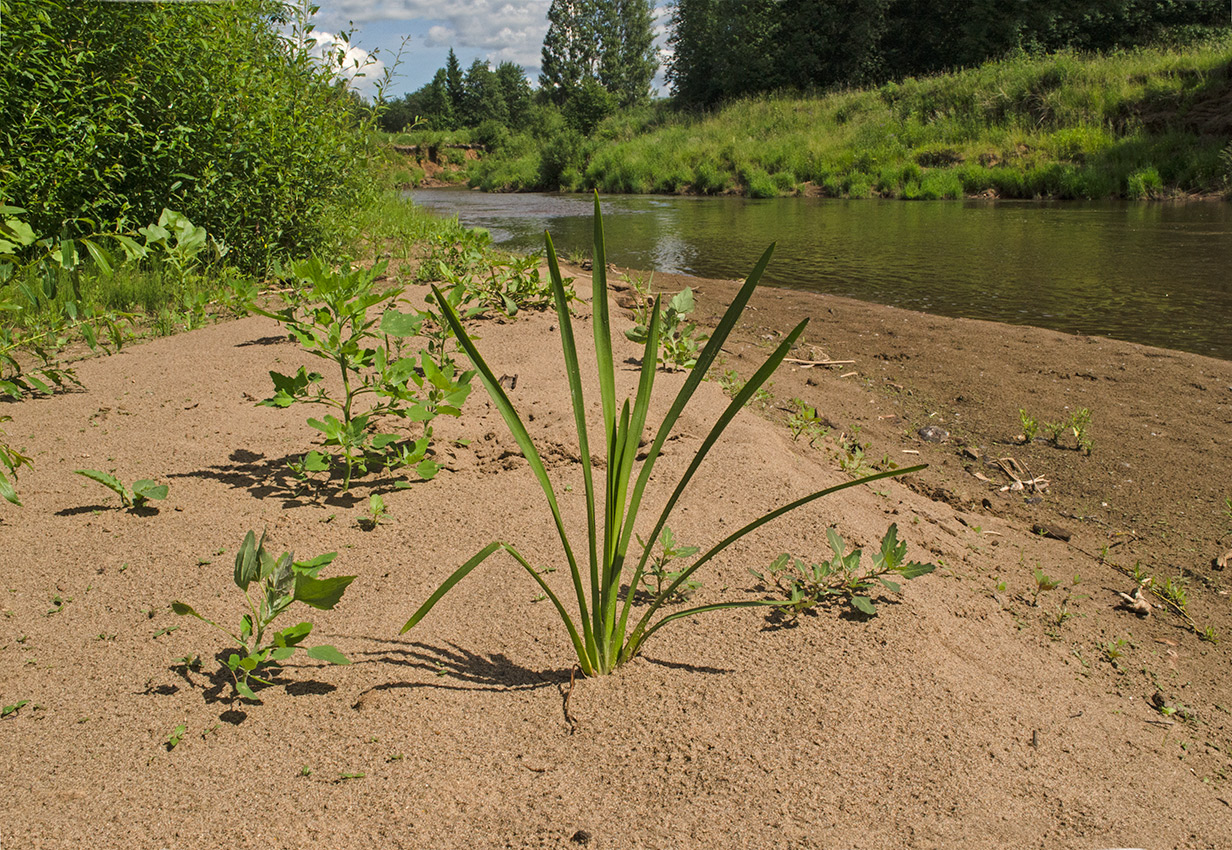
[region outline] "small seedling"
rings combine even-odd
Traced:
[[[29,700],[22,700],[14,704],[3,706],[0,710],[0,718],[6,718],[14,714],[29,703]]]
[[[1019,409],[1020,422],[1023,432],[1023,442],[1030,443],[1034,441],[1038,435],[1040,427],[1038,421],[1027,413],[1024,409]]]
[[[234,680],[236,693],[241,697],[260,702],[249,683],[250,678],[264,685],[272,684],[264,668],[274,666],[290,657],[312,630],[312,623],[305,622],[280,630],[267,640],[265,632],[279,615],[296,601],[321,610],[331,610],[356,576],[343,576],[327,579],[317,578],[321,568],[332,562],[337,553],[331,552],[308,561],[296,562],[292,553],[284,552],[276,561],[264,548],[264,534],[259,542],[251,530],[245,537],[235,561],[234,581],[243,593],[249,609],[243,616],[238,634],[225,629],[181,601],[172,602],[174,613],[196,617],[227,635],[241,648],[243,654],[231,652],[225,662]],[[319,645],[305,648],[309,657],[341,665],[351,663],[332,645]],[[262,593],[256,602],[248,593],[249,585],[258,583]]]
[[[896,593],[901,593],[901,586],[887,575],[908,580],[933,572],[937,567],[932,563],[904,562],[907,544],[897,542],[897,525],[892,523],[882,540],[880,551],[873,554],[873,569],[861,571],[860,565],[862,550],[858,548],[846,554],[846,545],[833,526],[826,531],[833,555],[828,562],[807,564],[802,560],[785,553],[775,559],[765,575],[749,569],[764,588],[775,587],[787,596],[787,603],[780,608],[793,620],[801,613],[835,601],[845,601],[853,611],[866,616],[876,616],[877,611],[871,595],[873,591],[884,589]]]
[[[1093,443],[1087,431],[1092,416],[1088,408],[1082,408],[1072,414],[1068,425],[1075,438],[1079,450],[1090,456]]]
[[[186,723],[179,723],[167,737],[166,742],[166,749],[169,751],[174,750],[180,743],[187,730]]]
[[[373,493],[369,498],[368,516],[360,520],[361,526],[370,531],[375,529],[386,516],[387,510],[383,499],[380,494]]]
[[[145,479],[135,481],[130,491],[116,476],[97,470],[89,470],[77,469],[75,473],[96,481],[119,495],[123,507],[135,512],[145,509],[149,500],[163,500],[168,496],[168,485],[157,485],[153,480]]]
[[[839,466],[846,473],[857,478],[867,475],[869,469],[865,455],[865,447],[854,439],[842,444],[839,460]]]
[[[802,436],[806,436],[811,446],[818,439],[825,436],[828,430],[821,422],[815,407],[809,406],[801,398],[791,398],[788,403],[791,410],[787,418],[786,422],[794,440],[798,440]]]
[[[1034,571],[1033,575],[1036,586],[1032,601],[1033,607],[1038,607],[1039,603],[1039,598],[1042,593],[1054,590],[1060,586],[1061,582],[1050,577],[1038,567]]]
[[[684,571],[680,570],[669,570],[668,566],[672,561],[693,556],[700,551],[698,547],[680,545],[676,540],[670,527],[665,527],[658,541],[661,548],[661,553],[650,558],[642,577],[642,583],[653,598],[663,593],[665,588],[674,584]],[[693,592],[701,587],[701,582],[690,579],[686,579],[676,587],[674,591],[665,598],[665,602],[676,603],[687,601]],[[637,541],[644,549],[647,544],[638,536]]]
[[[1114,663],[1124,655],[1123,649],[1129,644],[1125,639],[1118,638],[1114,641],[1109,642],[1102,647],[1103,657],[1110,663]]]

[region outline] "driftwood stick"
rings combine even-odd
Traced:
[[[857,361],[851,360],[830,360],[810,361],[791,358],[784,358],[783,362],[795,364],[805,368],[812,368],[816,366],[851,365]]]

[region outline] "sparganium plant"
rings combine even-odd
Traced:
[[[661,609],[688,583],[694,573],[738,540],[776,518],[824,496],[871,481],[920,470],[921,466],[884,472],[829,487],[786,504],[745,525],[710,548],[657,593],[631,625],[632,607],[653,548],[645,545],[627,584],[621,581],[629,566],[627,558],[644,492],[665,441],[738,320],[772,255],[773,244],[763,255],[704,347],[646,451],[639,471],[636,465],[655,378],[661,323],[661,304],[651,310],[636,397],[618,406],[606,274],[606,258],[601,215],[596,194],[594,225],[593,321],[605,445],[605,479],[596,482],[590,448],[581,369],[561,273],[550,235],[545,242],[581,461],[587,514],[585,547],[580,559],[565,525],[555,491],[531,437],[504,390],[451,308],[442,311],[525,457],[544,492],[569,568],[576,605],[575,616],[532,563],[508,542],[493,541],[454,571],[402,627],[403,634],[422,620],[447,592],[496,551],[505,551],[523,567],[551,601],[567,631],[584,675],[608,674],[637,655],[648,637],[670,622],[712,610],[782,604],[768,599],[708,603],[662,615]],[[802,321],[737,393],[702,442],[645,540],[658,540],[676,503],[726,426],[776,369],[806,327]]]

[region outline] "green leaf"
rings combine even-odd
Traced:
[[[294,598],[298,601],[321,610],[328,610],[333,608],[341,598],[346,589],[357,576],[342,576],[321,580],[302,574],[296,574]]]
[[[305,471],[314,472],[328,471],[330,467],[329,457],[320,451],[312,450],[304,456],[302,461]]]
[[[311,632],[313,628],[312,624],[308,622],[302,622],[296,625],[286,628],[279,632],[275,636],[275,644],[279,647],[294,647],[307,637]]]
[[[110,277],[113,273],[114,269],[110,256],[97,244],[93,241],[86,239],[80,240],[85,246],[96,266],[104,277]]]
[[[901,586],[897,583],[879,576],[877,578],[880,583],[892,592],[897,593],[901,593]]]
[[[418,336],[424,320],[424,315],[417,312],[403,313],[391,308],[384,313],[380,325],[380,329],[383,334],[397,338],[408,338]]]
[[[293,646],[280,646],[273,649],[269,656],[272,661],[278,662],[283,661],[293,656],[295,649]]]
[[[148,500],[162,500],[166,498],[169,490],[168,485],[157,485],[154,481],[147,479],[143,479],[134,482],[132,489],[135,496]]]
[[[108,473],[97,470],[85,470],[79,469],[74,472],[102,484],[120,496],[123,504],[127,506],[131,500],[130,495],[122,483],[114,476]]]
[[[330,645],[319,645],[307,649],[307,654],[312,658],[325,661],[337,665],[349,665],[351,662],[340,652],[334,647]]]
[[[7,501],[17,506],[21,506],[22,504],[14,488],[5,475],[0,471],[0,497],[2,497]]]
[[[694,309],[694,296],[690,287],[687,287],[672,297],[669,303],[670,309],[674,310],[679,314],[686,314],[691,313]]]
[[[257,702],[261,702],[257,697],[255,693],[247,683],[242,679],[238,679],[235,684],[236,690],[242,697]]]
[[[261,568],[257,541],[253,532],[248,531],[235,558],[234,582],[241,590],[246,591],[250,583],[257,580],[260,576]],[[264,540],[264,534],[261,540],[262,545]]]
[[[416,465],[416,473],[422,480],[430,480],[436,476],[440,469],[440,465],[430,459],[425,459]]]
[[[204,621],[209,622],[191,606],[177,600],[171,603],[172,610],[175,614],[185,616],[191,616]]]
[[[896,569],[895,573],[909,580],[931,573],[936,569],[936,564],[928,563],[911,562]]]
[[[864,596],[852,595],[850,599],[852,606],[861,612],[869,616],[876,616],[876,609],[874,604],[870,598]]]

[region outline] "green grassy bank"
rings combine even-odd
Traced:
[[[539,127],[534,133],[511,136],[467,173],[471,184],[491,191],[535,189],[596,190],[617,193],[740,193],[759,198],[810,192],[839,197],[954,198],[988,193],[1007,198],[1149,198],[1194,193],[1227,194],[1232,183],[1232,41],[1227,39],[1182,49],[1146,49],[1108,56],[1061,55],[1006,59],[955,73],[812,97],[786,95],[737,101],[708,114],[674,113],[663,104],[610,118],[588,139],[562,127]]]

